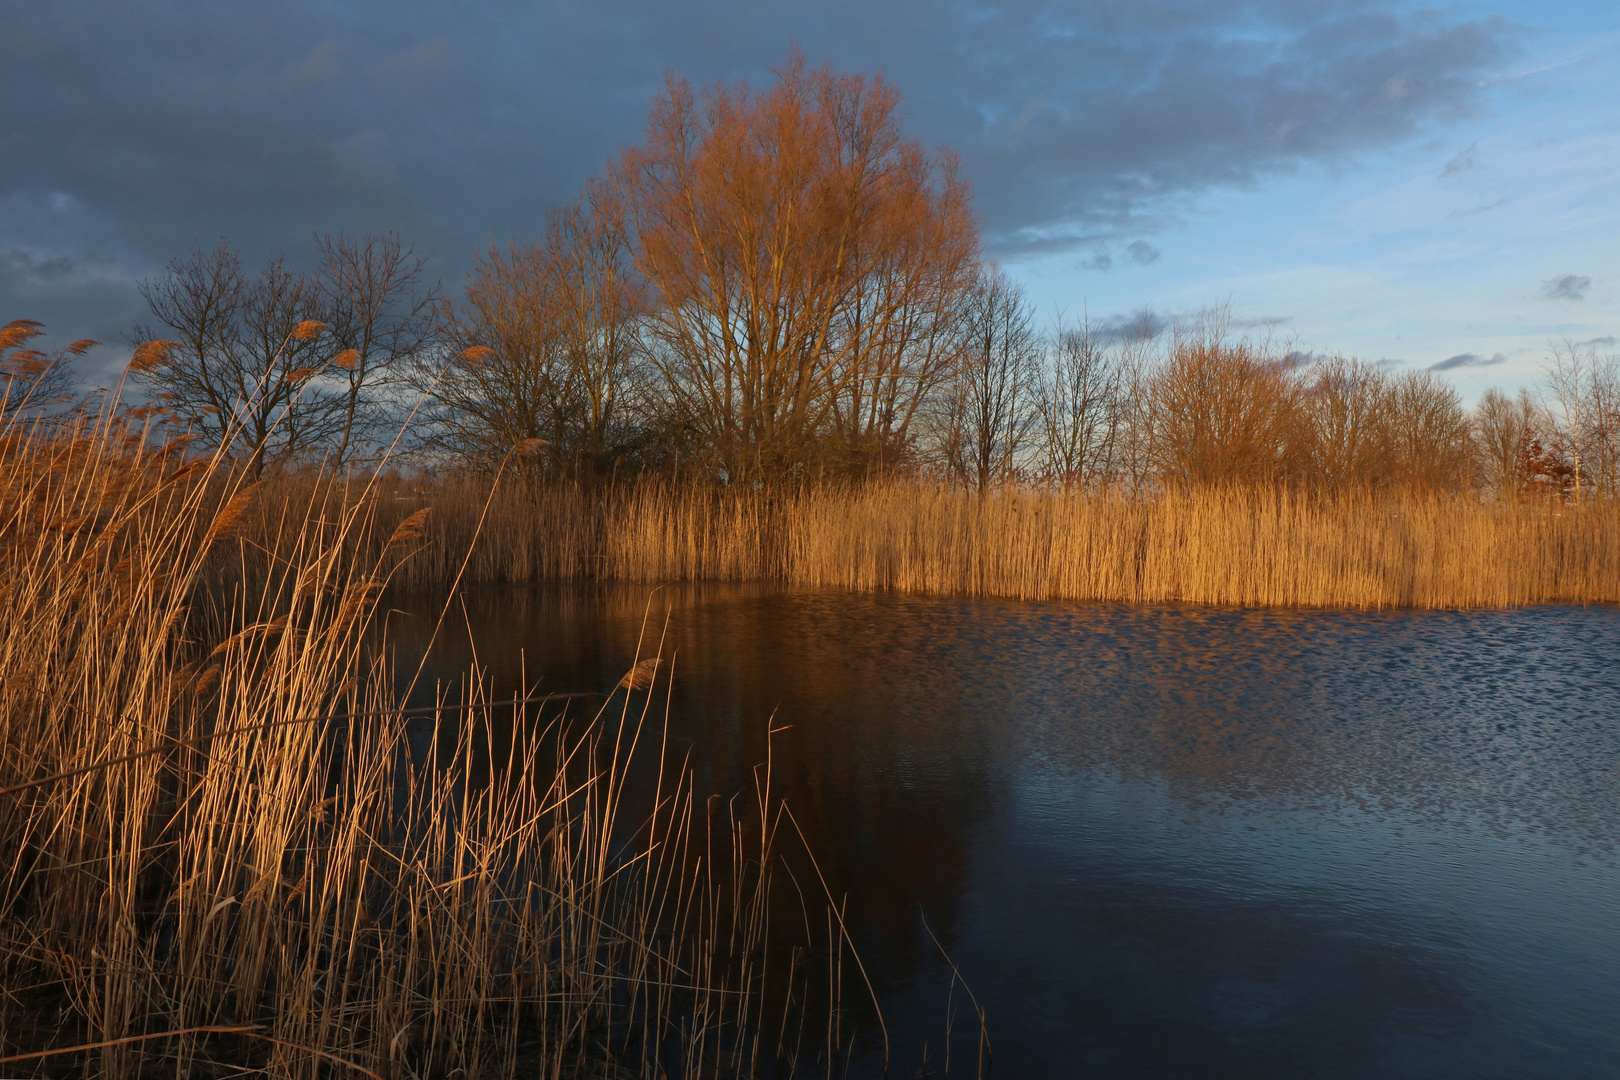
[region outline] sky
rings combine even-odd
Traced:
[[[397,231],[426,253],[449,293],[459,290],[473,249],[538,234],[546,214],[641,134],[648,104],[670,70],[700,86],[743,79],[765,86],[796,42],[812,63],[881,74],[901,90],[906,132],[928,145],[954,148],[973,187],[987,254],[1023,283],[1042,315],[1116,326],[1147,311],[1164,320],[1227,303],[1238,322],[1296,339],[1299,349],[1444,372],[1471,401],[1488,386],[1516,387],[1534,379],[1551,342],[1567,339],[1613,353],[1620,330],[1620,3],[1483,0],[1429,7],[1388,0],[1028,0],[998,4],[916,0],[531,2],[83,0],[0,0],[0,55],[8,71],[0,164],[0,319],[38,318],[58,342],[88,336],[110,343],[89,355],[91,380],[107,378],[128,355],[126,337],[145,312],[136,286],[193,246],[229,238],[253,262],[278,252],[308,262],[316,231]]]

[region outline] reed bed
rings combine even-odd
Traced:
[[[811,486],[787,492],[680,489],[655,480],[598,488],[450,481],[399,485],[385,497],[385,511],[396,516],[431,507],[425,551],[404,570],[400,581],[422,588],[441,587],[461,572],[465,581],[774,581],[831,588],[1047,599],[1369,608],[1461,608],[1620,601],[1620,504],[1610,501],[1578,506],[1550,502],[1490,503],[1469,495],[1355,491],[1326,498],[1266,487],[1170,491],[1142,497],[1010,487],[983,494],[919,482]],[[482,536],[463,565],[474,525],[482,520]]]
[[[0,434],[0,920],[0,1074],[58,1076],[676,1077],[823,1074],[845,1057],[836,979],[847,956],[841,927],[803,908],[805,926],[828,928],[787,951],[767,949],[780,815],[765,767],[751,796],[715,813],[686,770],[668,762],[648,721],[656,664],[639,666],[605,704],[572,723],[552,705],[489,702],[471,671],[460,695],[423,715],[403,711],[386,655],[368,648],[371,609],[403,557],[424,543],[421,514],[402,513],[378,536],[379,495],[367,483],[312,482],[274,497],[126,420],[103,414],[58,430],[19,424]],[[823,1008],[812,1031],[804,1004],[814,947]],[[631,759],[657,762],[633,790]]]

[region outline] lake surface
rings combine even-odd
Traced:
[[[1620,1077],[1620,610],[1594,607],[1459,613],[1346,613],[993,601],[736,586],[508,588],[469,592],[440,633],[429,674],[459,672],[475,654],[504,694],[528,679],[547,691],[609,690],[633,661],[645,611],[676,656],[671,742],[689,744],[702,782],[723,793],[744,790],[774,728],[775,775],[837,893],[846,893],[852,932],[881,998],[899,1061],[912,1061],[942,1030],[950,972],[920,921],[925,916],[987,1010],[998,1077]],[[440,607],[395,598],[389,633],[406,655]]]

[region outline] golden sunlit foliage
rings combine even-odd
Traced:
[[[699,94],[673,76],[653,103],[645,140],[616,162],[608,179],[633,248],[634,263],[651,292],[647,353],[677,414],[693,427],[730,477],[776,474],[816,460],[824,443],[835,453],[874,457],[903,443],[920,403],[952,360],[958,311],[975,279],[978,239],[954,156],[930,154],[900,133],[897,91],[879,78],[809,69],[795,50],[768,91],[736,85]]]

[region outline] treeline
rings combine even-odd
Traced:
[[[1032,340],[1021,376],[1001,373],[967,384],[966,410],[950,398],[935,460],[947,475],[981,486],[1000,480],[1034,481],[1063,488],[1102,487],[1136,492],[1169,488],[1275,485],[1316,492],[1394,489],[1449,493],[1479,491],[1500,499],[1615,497],[1620,489],[1620,359],[1568,341],[1550,346],[1540,385],[1512,397],[1491,388],[1470,411],[1455,388],[1429,371],[1401,371],[1343,356],[1302,356],[1283,343],[1234,335],[1225,311],[1216,310],[1159,334],[1103,336],[1090,326],[1056,330]]]
[[[979,489],[1008,482],[1130,491],[1257,482],[1315,491],[1391,487],[1586,498],[1620,491],[1620,360],[1568,342],[1551,350],[1541,391],[1510,399],[1492,390],[1470,413],[1454,388],[1427,372],[1394,372],[1352,359],[1303,356],[1278,339],[1241,334],[1221,310],[1175,328],[1042,325],[1017,284],[983,259],[968,188],[948,150],[932,154],[901,133],[897,93],[880,79],[809,68],[794,54],[768,90],[724,86],[699,94],[673,76],[653,103],[643,141],[611,161],[571,205],[553,211],[540,238],[480,252],[461,296],[445,297],[426,279],[424,259],[397,236],[320,236],[316,265],[306,274],[276,258],[252,276],[230,245],[195,249],[142,288],[153,315],[132,369],[162,411],[212,445],[226,444],[253,469],[314,459],[343,464],[407,434],[406,445],[426,463],[520,469],[539,479],[659,474],[718,484],[922,474]]]

